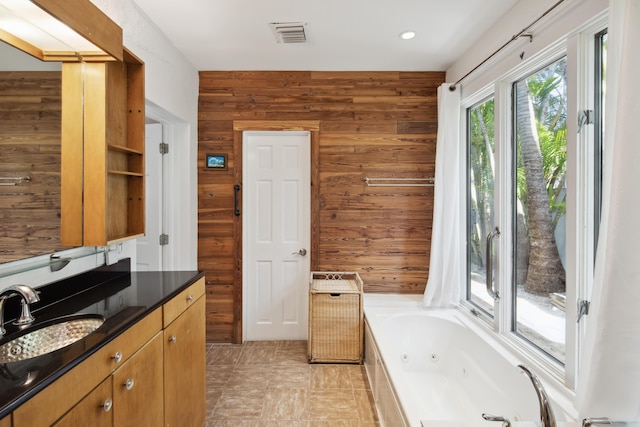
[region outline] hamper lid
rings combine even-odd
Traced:
[[[361,285],[362,281],[357,273],[333,272],[313,272],[311,275],[311,292],[334,292],[357,293],[361,291]]]

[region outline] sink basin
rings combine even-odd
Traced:
[[[35,327],[36,329],[28,328],[18,333],[21,334],[0,346],[0,363],[6,363],[24,360],[47,354],[70,345],[92,333],[104,323],[104,318],[99,315],[75,315],[51,320]]]

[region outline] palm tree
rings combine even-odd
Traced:
[[[524,79],[516,83],[516,124],[526,188],[519,191],[525,193],[527,223],[529,234],[529,257],[528,268],[525,285],[526,291],[538,294],[545,294],[564,291],[565,287],[565,275],[554,237],[555,224],[551,214],[549,193],[547,189],[548,182],[545,173],[543,159],[538,132],[538,123],[529,92],[528,79]],[[541,109],[538,116],[542,118],[542,122],[546,122],[547,109],[544,103],[536,103]],[[551,179],[549,188],[555,193],[558,186],[555,179]]]

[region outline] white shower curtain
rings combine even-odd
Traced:
[[[424,306],[442,307],[459,304],[461,284],[464,276],[464,264],[462,258],[463,209],[461,205],[461,186],[464,175],[461,143],[459,139],[460,89],[449,91],[450,84],[444,83],[438,89],[438,131],[437,138],[433,220],[430,258],[429,275],[424,297]]]
[[[576,406],[581,417],[608,417],[615,421],[640,420],[640,215],[640,195],[638,191],[640,180],[640,139],[636,128],[640,114],[640,57],[638,50],[640,43],[640,0],[611,0],[609,10],[605,114],[605,137],[602,216],[590,310],[587,319],[586,343],[582,347],[576,396]]]

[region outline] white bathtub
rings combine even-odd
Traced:
[[[481,419],[482,413],[506,416],[516,425],[524,426],[539,420],[539,407],[537,397],[530,381],[516,366],[523,361],[508,350],[500,348],[497,342],[486,342],[487,336],[474,329],[470,317],[458,309],[424,309],[420,307],[421,298],[417,296],[404,297],[366,294],[364,306],[366,324],[365,343],[365,364],[382,424],[392,427],[401,426],[501,426]],[[565,411],[553,406],[558,421],[572,420]]]

